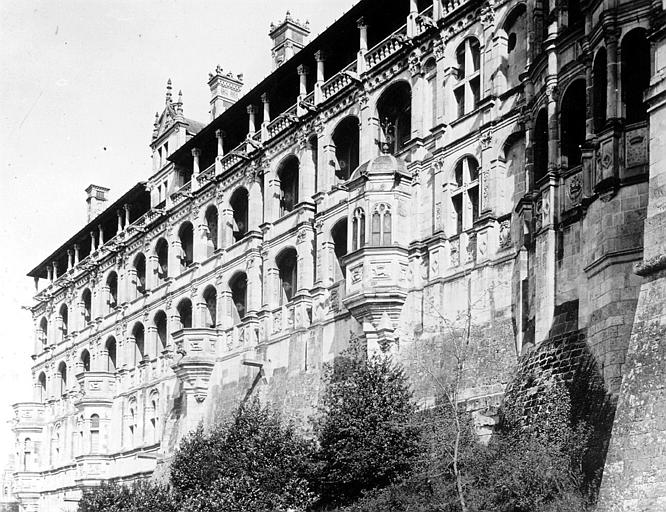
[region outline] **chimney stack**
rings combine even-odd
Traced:
[[[276,25],[271,22],[269,34],[273,43],[273,47],[271,52],[273,60],[273,69],[277,69],[282,64],[288,60],[308,43],[308,38],[310,34],[309,20],[302,24],[299,20],[292,18],[290,12],[287,11],[285,19]]]
[[[108,196],[107,195],[110,189],[102,186],[91,184],[85,190],[87,196],[86,200],[87,206],[87,222],[89,222],[96,217],[106,208],[106,204],[108,200]]]
[[[213,73],[209,73],[209,79],[208,83],[211,93],[211,119],[213,120],[226,110],[239,99],[243,84],[243,74],[234,75],[232,72],[225,73],[219,64]]]

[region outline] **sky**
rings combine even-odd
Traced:
[[[85,188],[92,183],[110,188],[111,202],[136,183],[149,177],[152,169],[149,145],[155,112],[163,109],[167,79],[171,78],[175,94],[182,88],[185,116],[208,123],[210,94],[207,84],[208,75],[219,63],[225,71],[244,74],[246,92],[268,74],[271,70],[269,23],[283,20],[287,10],[297,19],[309,20],[313,35],[320,33],[358,0],[42,0],[0,0],[0,237],[0,392],[0,470],[14,446],[9,424],[13,414],[11,403],[32,400],[30,365],[34,339],[30,313],[21,307],[31,305],[35,285],[26,274],[86,223]]]

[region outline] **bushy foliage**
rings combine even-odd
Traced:
[[[309,487],[308,480],[311,470],[313,443],[304,439],[291,424],[284,423],[278,413],[254,400],[239,408],[228,423],[209,433],[199,429],[183,440],[173,460],[170,478],[176,494],[182,502],[183,512],[200,512],[218,510],[284,510],[288,508],[303,509],[313,501],[314,497]]]
[[[177,512],[178,508],[172,494],[167,488],[147,482],[138,482],[130,487],[121,485],[105,483],[98,487],[85,492],[77,507],[79,512]]]
[[[337,358],[333,366],[328,368],[328,384],[321,401],[320,414],[316,424],[319,446],[318,459],[320,463],[320,486],[323,503],[344,503],[356,498],[364,491],[388,485],[410,468],[418,452],[419,430],[413,423],[415,407],[404,371],[385,357],[364,358],[349,354]]]

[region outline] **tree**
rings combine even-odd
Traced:
[[[415,409],[407,379],[402,368],[393,364],[389,357],[379,356],[368,358],[349,353],[337,358],[327,372],[328,383],[321,401],[320,414],[315,426],[319,442],[320,486],[323,503],[345,503],[357,498],[362,492],[388,485],[409,470],[418,452],[419,437],[418,428],[412,423]]]
[[[138,482],[131,486],[118,485],[114,483],[105,483],[98,487],[89,490],[84,493],[78,505],[78,512],[177,512],[178,509],[170,491],[165,487],[148,482]]]
[[[209,433],[200,428],[182,441],[172,463],[170,479],[177,496],[182,501],[182,512],[200,512],[218,510],[243,510],[268,511],[306,508],[315,498],[310,489],[311,460],[314,444],[300,435],[292,423],[284,423],[278,413],[267,407],[262,407],[258,400],[252,400],[238,408],[227,423]]]

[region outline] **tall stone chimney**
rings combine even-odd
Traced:
[[[285,19],[276,25],[271,22],[269,34],[273,43],[272,53],[273,63],[273,69],[277,68],[299,51],[307,44],[310,33],[309,21],[302,23],[298,20],[292,18],[290,12],[287,11]]]
[[[107,195],[110,189],[102,186],[91,184],[85,190],[87,196],[86,200],[87,206],[87,222],[89,222],[102,212],[106,208],[106,204],[108,200],[108,196]]]
[[[211,120],[217,117],[239,99],[243,84],[243,74],[234,75],[230,72],[224,73],[223,69],[218,65],[213,73],[209,73],[209,79],[208,83],[211,93]]]

